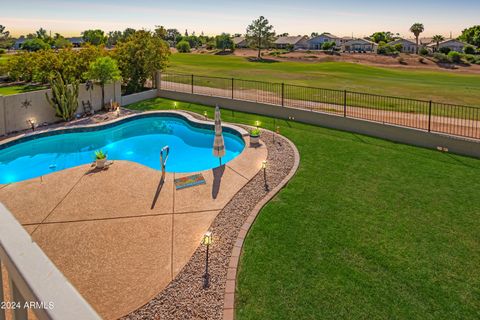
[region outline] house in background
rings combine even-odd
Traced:
[[[73,47],[77,48],[82,46],[84,42],[83,38],[81,37],[70,37],[65,39],[67,40],[71,43]]]
[[[28,39],[23,36],[19,38],[15,41],[15,42],[12,48],[15,50],[21,50],[22,47],[24,43],[24,42]]]
[[[303,49],[307,49],[309,48],[308,39],[306,36],[288,36],[284,37],[280,37],[276,39],[274,43],[274,47],[278,49],[287,49],[291,48],[294,50]]]
[[[235,46],[235,48],[247,48],[248,46],[248,44],[245,37],[234,37],[232,40]]]
[[[427,46],[427,47],[430,51],[435,52],[445,47],[449,48],[451,51],[462,52],[463,52],[463,49],[467,44],[461,41],[454,39],[449,39],[439,43],[438,47],[437,48],[437,43],[433,42],[428,45]]]
[[[375,52],[378,46],[376,43],[368,40],[359,38],[360,39],[354,39],[343,43],[341,47],[341,50],[345,52]]]
[[[409,53],[415,53],[416,51],[416,43],[413,41],[401,38],[396,40],[395,40],[388,43],[388,45],[393,46],[400,44],[402,45],[402,52]]]

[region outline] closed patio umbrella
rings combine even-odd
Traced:
[[[220,110],[217,104],[215,111],[215,136],[213,148],[213,155],[220,158],[220,166],[221,164],[221,159],[225,154],[225,148],[223,136],[222,132],[221,119]]]

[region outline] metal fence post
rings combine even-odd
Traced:
[[[344,117],[346,117],[347,109],[347,92],[348,91],[344,90]]]
[[[232,78],[231,81],[231,97],[233,101],[234,98],[234,78]]]
[[[191,78],[191,92],[193,95],[194,91],[194,76],[192,73]]]
[[[281,105],[283,108],[284,104],[284,83],[282,83],[281,86]]]
[[[431,120],[432,106],[432,102],[430,99],[429,103],[429,107],[428,120],[428,132],[432,131],[431,130]]]

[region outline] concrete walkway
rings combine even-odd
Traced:
[[[247,136],[245,151],[225,166],[202,172],[207,184],[176,191],[173,180],[189,174],[167,174],[164,184],[160,185],[160,172],[132,162],[116,161],[108,169],[101,171],[93,170],[90,165],[84,165],[26,181],[0,186],[0,202],[5,204],[50,258],[101,316],[107,319],[116,319],[142,306],[166,287],[187,262],[198,246],[202,237],[216,216],[230,200],[261,168],[261,162],[267,158],[267,148],[263,145],[257,148],[250,148]]]

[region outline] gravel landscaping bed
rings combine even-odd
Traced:
[[[223,314],[225,287],[231,254],[241,228],[255,206],[267,196],[269,192],[282,183],[295,166],[295,157],[296,153],[289,141],[281,136],[275,134],[275,142],[273,142],[273,133],[262,130],[262,140],[268,148],[267,184],[268,190],[265,185],[263,169],[261,170],[237,193],[217,216],[211,226],[213,241],[209,253],[209,263],[210,285],[208,289],[203,289],[203,283],[205,267],[205,246],[199,246],[189,261],[182,270],[166,288],[148,303],[122,319],[223,319]]]

